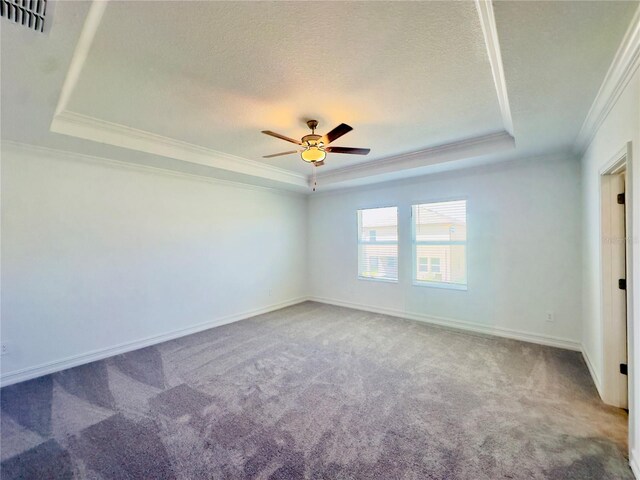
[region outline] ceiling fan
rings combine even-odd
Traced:
[[[262,133],[296,144],[304,148],[303,149],[284,152],[265,156],[262,158],[270,158],[297,153],[300,153],[303,161],[310,163],[317,167],[323,165],[327,152],[334,153],[362,155],[367,155],[371,150],[367,148],[337,147],[328,146],[329,144],[354,129],[350,126],[343,123],[339,125],[323,136],[319,135],[315,133],[318,123],[316,120],[308,120],[307,125],[313,132],[302,137],[300,141],[268,130],[262,131]]]

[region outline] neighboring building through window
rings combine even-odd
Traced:
[[[425,257],[420,257],[418,260],[418,269],[419,273],[428,273],[429,271],[429,258]]]
[[[467,238],[466,219],[466,200],[452,201],[412,205],[413,241],[414,256],[413,279],[415,284],[419,284],[465,289],[467,284],[466,245]]]
[[[396,281],[398,280],[398,244],[397,221],[397,207],[384,207],[358,210],[358,277],[363,278]]]
[[[439,257],[435,257],[430,259],[431,265],[431,272],[434,273],[440,273],[440,259]]]
[[[370,257],[369,260],[369,267],[370,273],[374,276],[378,274],[379,270],[379,261],[378,257]]]

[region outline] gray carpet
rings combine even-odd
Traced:
[[[2,389],[1,479],[303,479],[601,479],[633,479],[626,458],[627,413],[602,405],[579,353],[445,329],[391,317],[313,303],[306,303]]]

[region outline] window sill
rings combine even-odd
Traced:
[[[415,281],[413,281],[413,286],[424,287],[429,287],[434,288],[455,290],[464,291],[468,291],[467,285],[457,284],[443,282]]]
[[[376,282],[397,284],[399,280],[395,280],[380,278],[370,277],[366,277],[358,276],[357,279],[360,280]]]

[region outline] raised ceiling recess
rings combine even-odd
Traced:
[[[317,176],[326,184],[340,184],[353,179],[372,178],[379,180],[422,173],[424,167],[513,150],[518,138],[518,120],[511,116],[508,91],[509,71],[504,69],[500,43],[501,33],[491,1],[461,2],[330,2],[313,14],[317,31],[310,31],[308,2],[94,2],[89,12],[66,77],[51,128],[53,132],[246,175],[251,175],[296,188],[307,186],[314,168],[294,154],[262,159],[267,153],[285,151],[277,139],[260,133],[267,128],[295,139],[308,135],[307,119],[315,119],[327,129],[345,122],[354,130],[331,144],[332,149],[353,145],[370,147],[369,155],[333,155]]]

